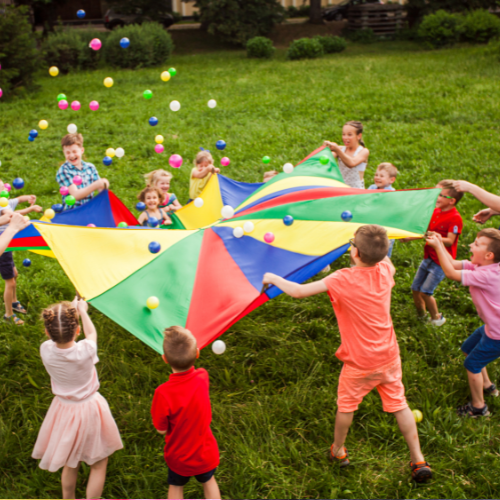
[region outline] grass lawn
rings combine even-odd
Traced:
[[[312,61],[287,62],[282,51],[271,61],[247,60],[242,51],[176,56],[163,68],[128,71],[109,70],[40,78],[41,91],[18,100],[0,102],[0,142],[1,178],[8,182],[18,175],[26,180],[25,194],[35,193],[45,208],[60,200],[54,174],[63,159],[59,144],[69,122],[77,124],[85,139],[86,156],[111,183],[112,190],[131,208],[143,183],[141,174],[167,165],[168,155],[179,152],[186,161],[171,186],[182,202],[187,200],[190,165],[200,146],[211,149],[218,160],[223,154],[215,150],[215,140],[225,139],[231,163],[222,173],[238,180],[256,182],[269,167],[260,162],[263,155],[272,157],[271,168],[280,168],[287,160],[296,163],[326,139],[340,141],[343,122],[356,118],[366,126],[365,141],[371,152],[367,180],[369,185],[378,162],[392,161],[401,171],[395,186],[400,189],[432,186],[442,178],[464,178],[499,193],[500,63],[478,46],[428,52],[408,43],[383,43],[366,46],[349,46],[346,52]],[[397,270],[392,312],[403,361],[404,381],[410,406],[425,414],[419,430],[423,451],[436,473],[432,483],[418,488],[410,481],[407,449],[393,417],[383,413],[377,393],[370,394],[358,410],[347,443],[354,467],[341,471],[325,459],[333,437],[337,385],[341,364],[333,355],[340,343],[337,324],[327,294],[299,301],[282,296],[252,313],[222,336],[228,348],[222,357],[205,348],[198,363],[210,372],[214,430],[222,455],[217,477],[223,498],[498,498],[500,492],[500,402],[487,400],[494,415],[484,420],[458,420],[454,407],[467,401],[468,388],[459,345],[480,323],[467,290],[446,280],[437,291],[437,300],[448,321],[439,330],[417,323],[409,287],[423,254],[422,242],[395,245],[394,260]],[[14,256],[20,270],[18,288],[20,300],[30,308],[24,328],[0,325],[0,498],[60,498],[60,475],[40,470],[30,457],[38,430],[52,399],[50,381],[38,354],[44,335],[39,311],[50,303],[71,298],[74,289],[56,261],[30,254],[33,264],[28,270],[20,265],[25,253]],[[99,340],[101,393],[108,399],[126,448],[111,457],[104,494],[105,498],[164,498],[167,492],[166,469],[162,456],[163,440],[151,426],[149,410],[154,389],[167,378],[170,371],[154,351],[93,309]],[[464,258],[478,228],[470,218],[482,206],[468,195],[458,206],[466,225],[459,246],[459,256]],[[83,104],[80,112],[58,110],[56,96],[61,92]],[[123,147],[127,155],[106,168],[100,163],[107,147]],[[32,144],[27,139],[29,131],[42,119],[51,123]],[[199,498],[203,490],[193,479],[185,489],[185,498]],[[166,84],[159,79],[161,70],[175,65],[179,74]],[[165,154],[159,155],[153,151],[155,134],[165,135]],[[183,107],[176,113],[169,111],[169,101],[177,98]],[[115,86],[108,90],[101,84],[105,76],[113,76]],[[100,102],[100,110],[91,113],[87,104],[94,99]],[[499,363],[491,364],[491,379],[498,380]],[[83,481],[87,474],[81,474],[77,496],[84,497]],[[157,128],[147,125],[150,115],[160,118]],[[155,92],[150,102],[141,97],[146,88]],[[219,104],[213,111],[205,104],[213,97]],[[349,265],[345,256],[334,267]]]

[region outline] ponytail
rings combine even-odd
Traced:
[[[361,122],[359,121],[349,121],[345,123],[345,126],[350,126],[356,129],[357,135],[359,135],[363,133],[363,126]],[[364,147],[366,147],[364,142],[361,138],[359,141],[359,143]]]

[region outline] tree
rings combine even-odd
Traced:
[[[313,24],[323,24],[324,22],[322,16],[321,0],[310,0],[310,13],[309,22]]]
[[[151,19],[156,19],[167,14],[172,14],[172,0],[107,0],[107,6],[114,7],[121,13],[126,14],[134,14],[140,16],[148,17]]]

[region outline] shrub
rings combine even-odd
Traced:
[[[321,44],[325,53],[334,53],[341,52],[346,49],[347,43],[345,39],[337,36],[316,36],[315,39],[317,39]]]
[[[425,16],[419,28],[418,33],[419,37],[432,47],[437,48],[452,44],[458,41],[460,34],[460,30],[461,18],[456,14],[451,14],[443,10],[440,10],[435,13]]]
[[[13,88],[18,90],[23,87],[30,86],[33,82],[33,77],[35,72],[38,68],[40,60],[36,48],[36,39],[28,20],[26,7],[19,7],[3,6],[4,12],[0,17],[0,60],[2,67],[0,71],[0,87],[6,96]]]
[[[309,58],[307,59],[316,58],[322,56],[324,53],[323,45],[316,39],[306,38],[303,38],[292,41],[290,45],[287,52],[287,58],[291,60],[295,60]]]
[[[251,58],[270,58],[273,56],[275,49],[270,39],[265,37],[258,36],[252,38],[248,41],[246,46],[247,52],[247,56]]]
[[[376,40],[376,36],[374,32],[371,28],[367,28],[360,30],[348,30],[348,37],[351,41],[361,43],[368,44],[372,43]]]
[[[158,23],[145,23],[140,25],[131,25],[117,28],[110,34],[104,47],[105,56],[108,63],[123,68],[136,68],[153,66],[161,64],[168,60],[172,52],[174,47],[172,39],[169,33]],[[133,41],[127,49],[121,49],[119,42],[124,36]]]
[[[461,32],[462,37],[465,41],[481,43],[486,43],[491,39],[500,35],[500,19],[494,15],[485,10],[477,10],[467,14],[462,23]]]

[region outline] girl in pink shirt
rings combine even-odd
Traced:
[[[99,382],[95,365],[99,360],[97,356],[97,332],[87,312],[89,306],[85,301],[76,299],[72,303],[62,302],[49,307],[42,312],[46,335],[50,338],[41,345],[40,350],[43,363],[51,378],[52,391],[55,396],[41,427],[32,456],[36,459],[41,459],[40,468],[54,472],[63,467],[62,478],[62,498],[74,500],[79,465],[82,461],[89,465],[91,470],[87,486],[87,498],[100,498],[105,482],[108,457],[123,447],[118,429],[106,401],[98,392]],[[79,316],[82,320],[85,339],[79,342],[74,342],[80,333]]]

